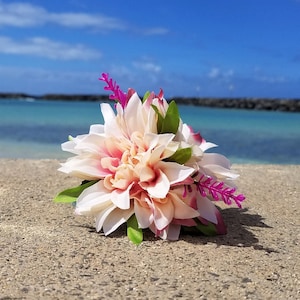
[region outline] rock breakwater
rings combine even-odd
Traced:
[[[258,110],[284,111],[289,112],[300,112],[300,99],[280,98],[208,98],[186,97],[188,98],[180,97],[171,98],[179,104],[201,106],[223,108],[249,109]],[[107,101],[107,95],[74,94],[47,94],[39,96],[26,94],[22,93],[0,93],[0,99],[18,99],[22,100],[26,99],[41,100],[64,101]]]
[[[300,99],[288,99],[254,98],[175,98],[174,99],[176,103],[188,105],[205,106],[209,107],[228,108],[244,109],[265,110],[279,111],[296,112],[300,112]]]

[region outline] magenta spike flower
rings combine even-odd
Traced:
[[[215,180],[211,177],[208,177],[204,175],[202,175],[197,184],[198,190],[200,192],[201,196],[206,197],[209,195],[216,201],[219,201],[220,199],[221,198],[225,204],[229,205],[232,203],[232,199],[240,209],[241,207],[241,202],[245,200],[245,196],[242,194],[236,195],[234,194],[236,190],[235,188],[230,187],[226,186],[224,182],[220,182]]]
[[[125,108],[127,104],[128,100],[127,101],[127,96],[121,89],[120,91],[119,85],[116,84],[116,81],[113,82],[112,78],[109,78],[109,74],[107,73],[102,73],[102,77],[101,77],[98,79],[107,83],[107,86],[104,87],[104,90],[107,90],[112,92],[112,93],[109,97],[109,99],[114,100],[119,102],[123,108]]]

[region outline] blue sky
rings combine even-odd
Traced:
[[[102,72],[108,72],[124,90],[131,86],[141,94],[148,90],[158,91],[162,87],[167,98],[174,96],[225,97],[273,97],[300,98],[300,0],[212,0],[208,1],[196,0],[160,0],[144,1],[128,0],[100,1],[59,0],[45,1],[36,0],[26,1],[0,0],[0,92],[22,92],[34,94],[55,93],[103,93],[103,84],[97,80]]]

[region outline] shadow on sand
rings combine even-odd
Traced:
[[[190,243],[197,244],[215,243],[219,246],[223,245],[237,247],[252,247],[257,250],[261,250],[265,251],[269,253],[278,251],[273,249],[267,248],[259,244],[259,240],[253,232],[255,227],[267,230],[268,229],[272,229],[272,227],[264,223],[264,218],[257,214],[250,214],[247,208],[242,209],[236,208],[229,208],[223,209],[221,211],[222,216],[227,227],[227,235],[220,235],[209,237],[201,235],[196,236],[186,235],[182,234],[180,238]]]
[[[236,208],[228,208],[220,210],[227,228],[228,233],[225,235],[209,236],[205,236],[201,234],[181,233],[180,240],[197,245],[200,244],[215,243],[219,246],[225,245],[235,247],[252,247],[257,250],[261,250],[269,253],[278,251],[270,248],[266,248],[259,244],[259,240],[253,232],[256,228],[271,229],[273,228],[264,223],[264,218],[257,214],[250,214],[247,208],[242,209]],[[120,238],[126,236],[126,226],[124,223],[120,228],[108,236],[108,238]],[[157,239],[150,230],[144,230],[144,241],[155,241]],[[81,226],[87,228],[90,233],[98,234],[94,227],[86,226]]]

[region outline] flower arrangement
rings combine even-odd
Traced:
[[[195,230],[207,235],[226,234],[226,228],[219,211],[213,202],[222,201],[229,205],[234,203],[239,207],[245,198],[243,194],[237,194],[233,181],[239,176],[230,169],[230,161],[222,155],[204,152],[217,145],[206,141],[181,120],[177,105],[173,100],[169,103],[165,100],[162,89],[157,96],[152,92],[147,92],[141,100],[136,92],[131,88],[125,94],[107,73],[103,73],[100,79],[106,83],[104,89],[111,92],[109,98],[115,101],[114,108],[108,103],[100,103],[105,124],[91,125],[89,133],[75,137],[70,137],[68,141],[62,144],[62,150],[76,154],[65,162],[61,164],[60,171],[82,179],[82,185],[63,191],[54,198],[55,202],[74,202],[76,214],[95,217],[97,232],[103,230],[104,234],[108,235],[117,229],[123,223],[127,222],[127,235],[133,243],[138,244],[143,241],[143,229],[149,228],[157,237],[170,240],[178,240],[181,230]]]

